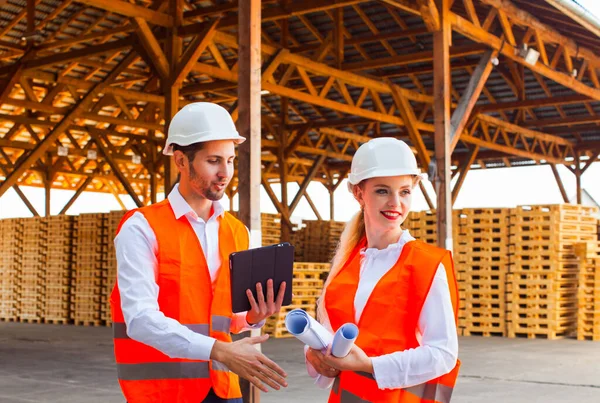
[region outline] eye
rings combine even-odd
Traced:
[[[376,192],[378,194],[384,195],[382,194],[387,194],[387,190],[385,189],[377,189]]]
[[[411,193],[411,191],[407,189],[406,189],[402,191],[401,190],[401,195],[404,196],[410,195]]]
[[[210,159],[207,161],[211,164],[217,164],[219,162],[218,159]]]

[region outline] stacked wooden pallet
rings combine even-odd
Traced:
[[[593,209],[575,205],[552,205],[550,206],[520,206],[513,210],[510,219],[510,239],[509,254],[510,272],[507,278],[507,315],[508,337],[546,338],[553,339],[575,335],[577,324],[578,259],[573,246],[578,242],[596,240],[596,229],[591,216]]]
[[[18,319],[19,307],[20,284],[19,280],[22,262],[23,223],[23,219],[5,219],[0,221],[0,320],[15,321]]]
[[[75,241],[75,249],[73,271],[71,308],[72,308],[72,319],[76,325],[92,325],[97,326],[103,324],[101,316],[102,295],[107,255],[106,214],[82,214],[76,218],[74,233]]]
[[[324,283],[324,279],[330,268],[330,264],[326,263],[294,263],[294,270],[293,289],[294,297],[291,306],[282,307],[281,311],[267,320],[264,331],[276,338],[291,337],[285,326],[285,318],[288,313],[295,309],[302,309],[312,316],[316,318],[316,302],[321,293]]]
[[[600,242],[596,241],[594,242],[581,243],[576,246],[576,251],[580,260],[578,299],[577,326],[577,340],[587,340],[600,341]]]
[[[309,262],[330,262],[337,246],[345,225],[345,222],[329,221],[307,220],[302,223],[305,227],[299,231],[298,236],[304,238],[303,245],[304,252],[301,260]]]
[[[100,310],[101,308],[100,317],[108,327],[112,325],[110,306],[110,296],[116,282],[117,276],[117,265],[114,244],[114,238],[116,235],[118,227],[125,213],[124,211],[112,211],[106,215],[106,227],[107,241],[106,256],[103,277],[101,296],[102,295]]]
[[[505,288],[506,275],[508,268],[508,225],[509,209],[464,209],[456,212],[454,220],[456,230],[454,253],[455,266],[458,274],[460,302],[459,319],[459,330],[462,335],[501,336],[506,336],[506,322],[505,313],[506,309]]]
[[[46,291],[45,288],[46,281],[45,274],[47,243],[47,235],[46,220],[40,217],[33,217],[23,221],[22,265],[20,279],[19,312],[19,318],[21,322],[37,323],[41,322],[44,309],[43,305]]]
[[[290,235],[290,244],[294,245],[295,257],[295,261],[300,261],[298,262],[306,261],[305,256],[305,248],[304,244],[305,240],[305,231],[304,233],[305,224],[301,223],[293,229]]]
[[[261,218],[262,245],[266,246],[279,243],[281,239],[281,214],[274,214],[262,213]]]
[[[436,210],[425,210],[427,211],[414,212],[410,212],[403,224],[403,228],[408,229],[412,236],[424,242],[435,245],[437,241],[437,225]]]
[[[45,323],[63,324],[68,323],[70,318],[71,279],[71,275],[73,260],[73,233],[74,217],[65,215],[46,217],[47,225],[47,251],[45,269],[45,278],[46,282],[42,316]]]

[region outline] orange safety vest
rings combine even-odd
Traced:
[[[159,287],[158,306],[165,316],[176,320],[193,331],[226,342],[231,342],[230,325],[233,316],[231,302],[229,259],[230,253],[248,248],[249,242],[248,232],[243,224],[227,212],[220,220],[219,233],[219,247],[221,259],[221,266],[214,284],[212,283],[205,257],[196,234],[185,216],[176,219],[168,199],[159,203],[128,212],[122,219],[117,233],[125,221],[136,211],[142,212],[156,236],[158,245],[157,258],[158,264],[157,283]],[[112,292],[110,301],[113,321],[114,348],[120,385],[128,403],[199,403],[206,397],[211,387],[218,396],[225,399],[241,398],[238,376],[228,370],[226,366],[216,361],[205,361],[171,358],[154,348],[132,339],[128,335],[121,307],[120,294],[117,282]]]
[[[458,316],[458,290],[452,258],[450,252],[418,241],[411,241],[404,245],[398,261],[378,282],[368,300],[358,323],[359,333],[356,343],[370,358],[418,347],[419,343],[416,336],[419,317],[439,264],[443,263],[446,270],[456,321]],[[362,403],[366,402],[387,403],[449,403],[460,365],[458,360],[455,368],[449,373],[426,383],[402,389],[380,389],[371,374],[348,371],[342,371],[335,381],[329,399],[329,403]],[[326,308],[334,331],[344,324],[350,322],[355,323],[354,297],[357,291],[360,271],[360,249],[366,245],[364,238],[355,249],[346,263],[329,285],[325,296]]]

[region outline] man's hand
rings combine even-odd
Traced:
[[[216,341],[211,352],[211,360],[219,361],[225,365],[233,372],[252,383],[261,390],[267,394],[268,390],[264,383],[279,391],[280,386],[287,387],[287,383],[284,378],[288,376],[284,370],[271,360],[256,349],[253,345],[265,342],[268,339],[268,335],[263,335],[259,337],[251,337],[230,343]]]
[[[324,359],[325,356],[320,351],[308,348],[306,355],[307,360],[314,368],[318,373],[326,377],[333,378],[339,375],[340,371],[332,367],[325,362]]]
[[[251,307],[246,316],[246,320],[248,324],[253,325],[258,323],[276,313],[280,311],[282,305],[286,287],[286,282],[282,283],[278,292],[276,301],[274,297],[273,280],[269,279],[267,282],[267,299],[265,302],[262,286],[259,282],[256,286],[258,302],[255,300],[250,288],[246,291]]]

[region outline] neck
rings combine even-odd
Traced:
[[[387,248],[390,245],[398,242],[402,233],[401,227],[399,227],[395,230],[392,230],[383,232],[370,228],[369,224],[365,221],[365,229],[367,240],[367,248],[374,248],[380,250]]]
[[[197,215],[205,221],[209,219],[213,202],[191,190],[187,183],[181,182],[179,185],[179,191],[184,199],[190,206]]]

